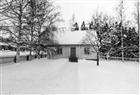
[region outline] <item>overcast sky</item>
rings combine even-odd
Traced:
[[[72,14],[75,14],[76,18],[76,21],[80,23],[82,23],[82,21],[86,21],[87,22],[91,20],[91,17],[94,11],[98,9],[100,11],[102,11],[109,14],[110,15],[114,16],[116,15],[115,8],[120,0],[56,0],[55,4],[60,6],[60,9],[62,14],[62,18],[68,23],[68,22],[72,16]],[[124,0],[125,5],[127,8],[126,15],[127,13],[127,19],[132,19],[132,13],[134,9],[133,4],[134,6],[134,1],[136,0]]]

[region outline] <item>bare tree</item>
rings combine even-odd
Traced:
[[[60,21],[61,21],[60,16],[60,12],[57,11],[58,7],[56,7],[52,4],[55,3],[49,0],[42,0],[38,1],[34,0],[30,0],[29,13],[30,15],[25,18],[29,21],[27,27],[29,26],[29,30],[31,31],[31,39],[30,43],[31,41],[30,50],[30,56],[31,54],[31,47],[33,46],[37,47],[34,49],[36,49],[38,57],[40,56],[40,52],[42,48],[42,44],[44,44],[44,41],[43,40],[49,39],[45,42],[48,43],[48,42],[50,37],[47,37],[47,35],[51,35],[55,32],[53,31],[57,31],[56,23]],[[44,39],[45,37],[42,36],[46,36],[46,38],[47,39]],[[54,39],[50,40],[53,41],[53,40]]]
[[[99,61],[100,47],[101,47],[99,39],[95,31],[91,30],[90,32],[90,30],[88,31],[87,32],[85,36],[82,40],[82,43],[86,45],[89,45],[90,47],[89,53],[90,52],[91,53],[95,53],[96,51],[97,55],[97,66],[99,66]]]
[[[112,24],[111,26],[113,18],[109,17],[108,15],[103,13],[104,12],[100,12],[96,11],[92,16],[93,28],[93,30],[87,30],[87,34],[86,35],[83,39],[82,43],[84,44],[91,45],[92,47],[91,53],[92,52],[96,52],[97,54],[97,65],[99,65],[99,57],[101,52],[101,48],[104,44],[105,46],[105,43],[109,43],[108,38],[109,38],[109,34],[111,30]]]
[[[126,17],[125,13],[126,9],[125,7],[124,0],[121,0],[117,6],[116,9],[116,11],[118,15],[118,17],[117,17],[120,23],[121,28],[120,32],[121,30],[121,42],[122,56],[122,62],[124,62],[124,47],[123,43],[124,45],[123,40],[123,25],[125,21],[125,15]]]
[[[6,3],[4,3],[4,0],[0,0],[0,30],[2,35],[2,31],[1,30],[2,30],[2,27],[5,24],[4,20],[6,20],[2,14],[4,12],[4,9],[3,9]],[[4,3],[4,4],[3,3]]]
[[[12,26],[10,27],[6,27],[2,29],[8,32],[6,33],[9,33],[13,39],[13,41],[12,39],[13,43],[15,43],[17,47],[16,62],[19,62],[20,58],[20,49],[22,42],[22,36],[24,20],[23,17],[25,14],[25,10],[27,6],[28,2],[27,4],[27,0],[4,0],[3,4],[4,6],[3,5],[3,10],[2,15],[6,18],[6,22],[7,22],[9,26]]]
[[[139,28],[140,28],[139,24],[140,20],[140,7],[139,0],[135,0],[137,1],[134,3],[135,10],[133,14],[134,16],[134,18],[138,28],[138,34],[140,30]]]
[[[70,28],[75,22],[75,14],[73,14],[69,22],[70,22]]]
[[[74,23],[76,22],[75,18],[75,14],[74,13],[69,21],[70,23],[70,29],[73,28]]]
[[[137,28],[138,30],[137,29],[139,36],[140,37],[140,3],[139,0],[136,0],[136,2],[134,3],[134,6],[136,11],[134,11],[134,18],[137,25]],[[140,55],[140,49],[139,49],[139,55]],[[140,44],[139,44],[139,48],[140,48]],[[139,38],[140,39],[140,38]]]
[[[33,42],[34,36],[36,25],[37,20],[36,22],[37,14],[38,7],[36,6],[39,6],[37,0],[28,0],[28,5],[26,11],[27,13],[28,14],[23,17],[26,19],[26,24],[24,25],[25,31],[28,31],[26,32],[28,35],[28,37],[26,36],[28,39],[29,45],[28,46],[30,47],[28,47],[30,51],[29,56],[29,61],[31,61],[31,59],[33,48],[32,46],[34,41]]]

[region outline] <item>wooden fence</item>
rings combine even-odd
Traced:
[[[12,63],[13,62],[14,64],[16,59],[15,56],[8,56],[6,57],[0,57],[0,64],[7,63]],[[29,61],[29,55],[23,55],[25,56],[20,56],[20,61]],[[32,55],[31,58],[31,60],[33,60],[37,58],[37,55]],[[40,58],[44,58],[48,56],[46,55],[40,55]]]
[[[15,56],[9,56],[5,57],[0,57],[0,64],[7,63],[13,63],[11,62],[15,63]],[[20,56],[20,61],[29,61],[29,55],[23,55],[25,56]],[[139,63],[139,58],[128,58],[124,57],[124,60],[127,61],[138,61]],[[122,60],[122,58],[120,57],[109,57],[108,60]],[[31,60],[33,60],[37,58],[37,55],[32,55],[31,58]],[[44,58],[48,56],[46,55],[40,55],[40,58]],[[100,58],[107,59],[107,57],[105,56],[100,56]]]
[[[138,61],[139,63],[139,58],[130,58],[124,57],[124,60],[127,61]],[[108,60],[122,60],[122,57],[108,57]],[[107,57],[105,56],[101,56],[99,57],[107,60]]]

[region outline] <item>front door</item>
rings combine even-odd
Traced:
[[[76,57],[76,48],[75,47],[71,47],[71,57],[74,58]]]

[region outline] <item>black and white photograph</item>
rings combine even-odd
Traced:
[[[138,95],[140,94],[139,87],[139,67],[140,43],[139,45],[140,37],[140,0],[0,0],[0,95],[47,95],[56,94],[65,95],[72,94],[77,95],[81,94],[85,95],[89,94],[93,95],[102,94],[110,95],[115,94],[127,94]]]

